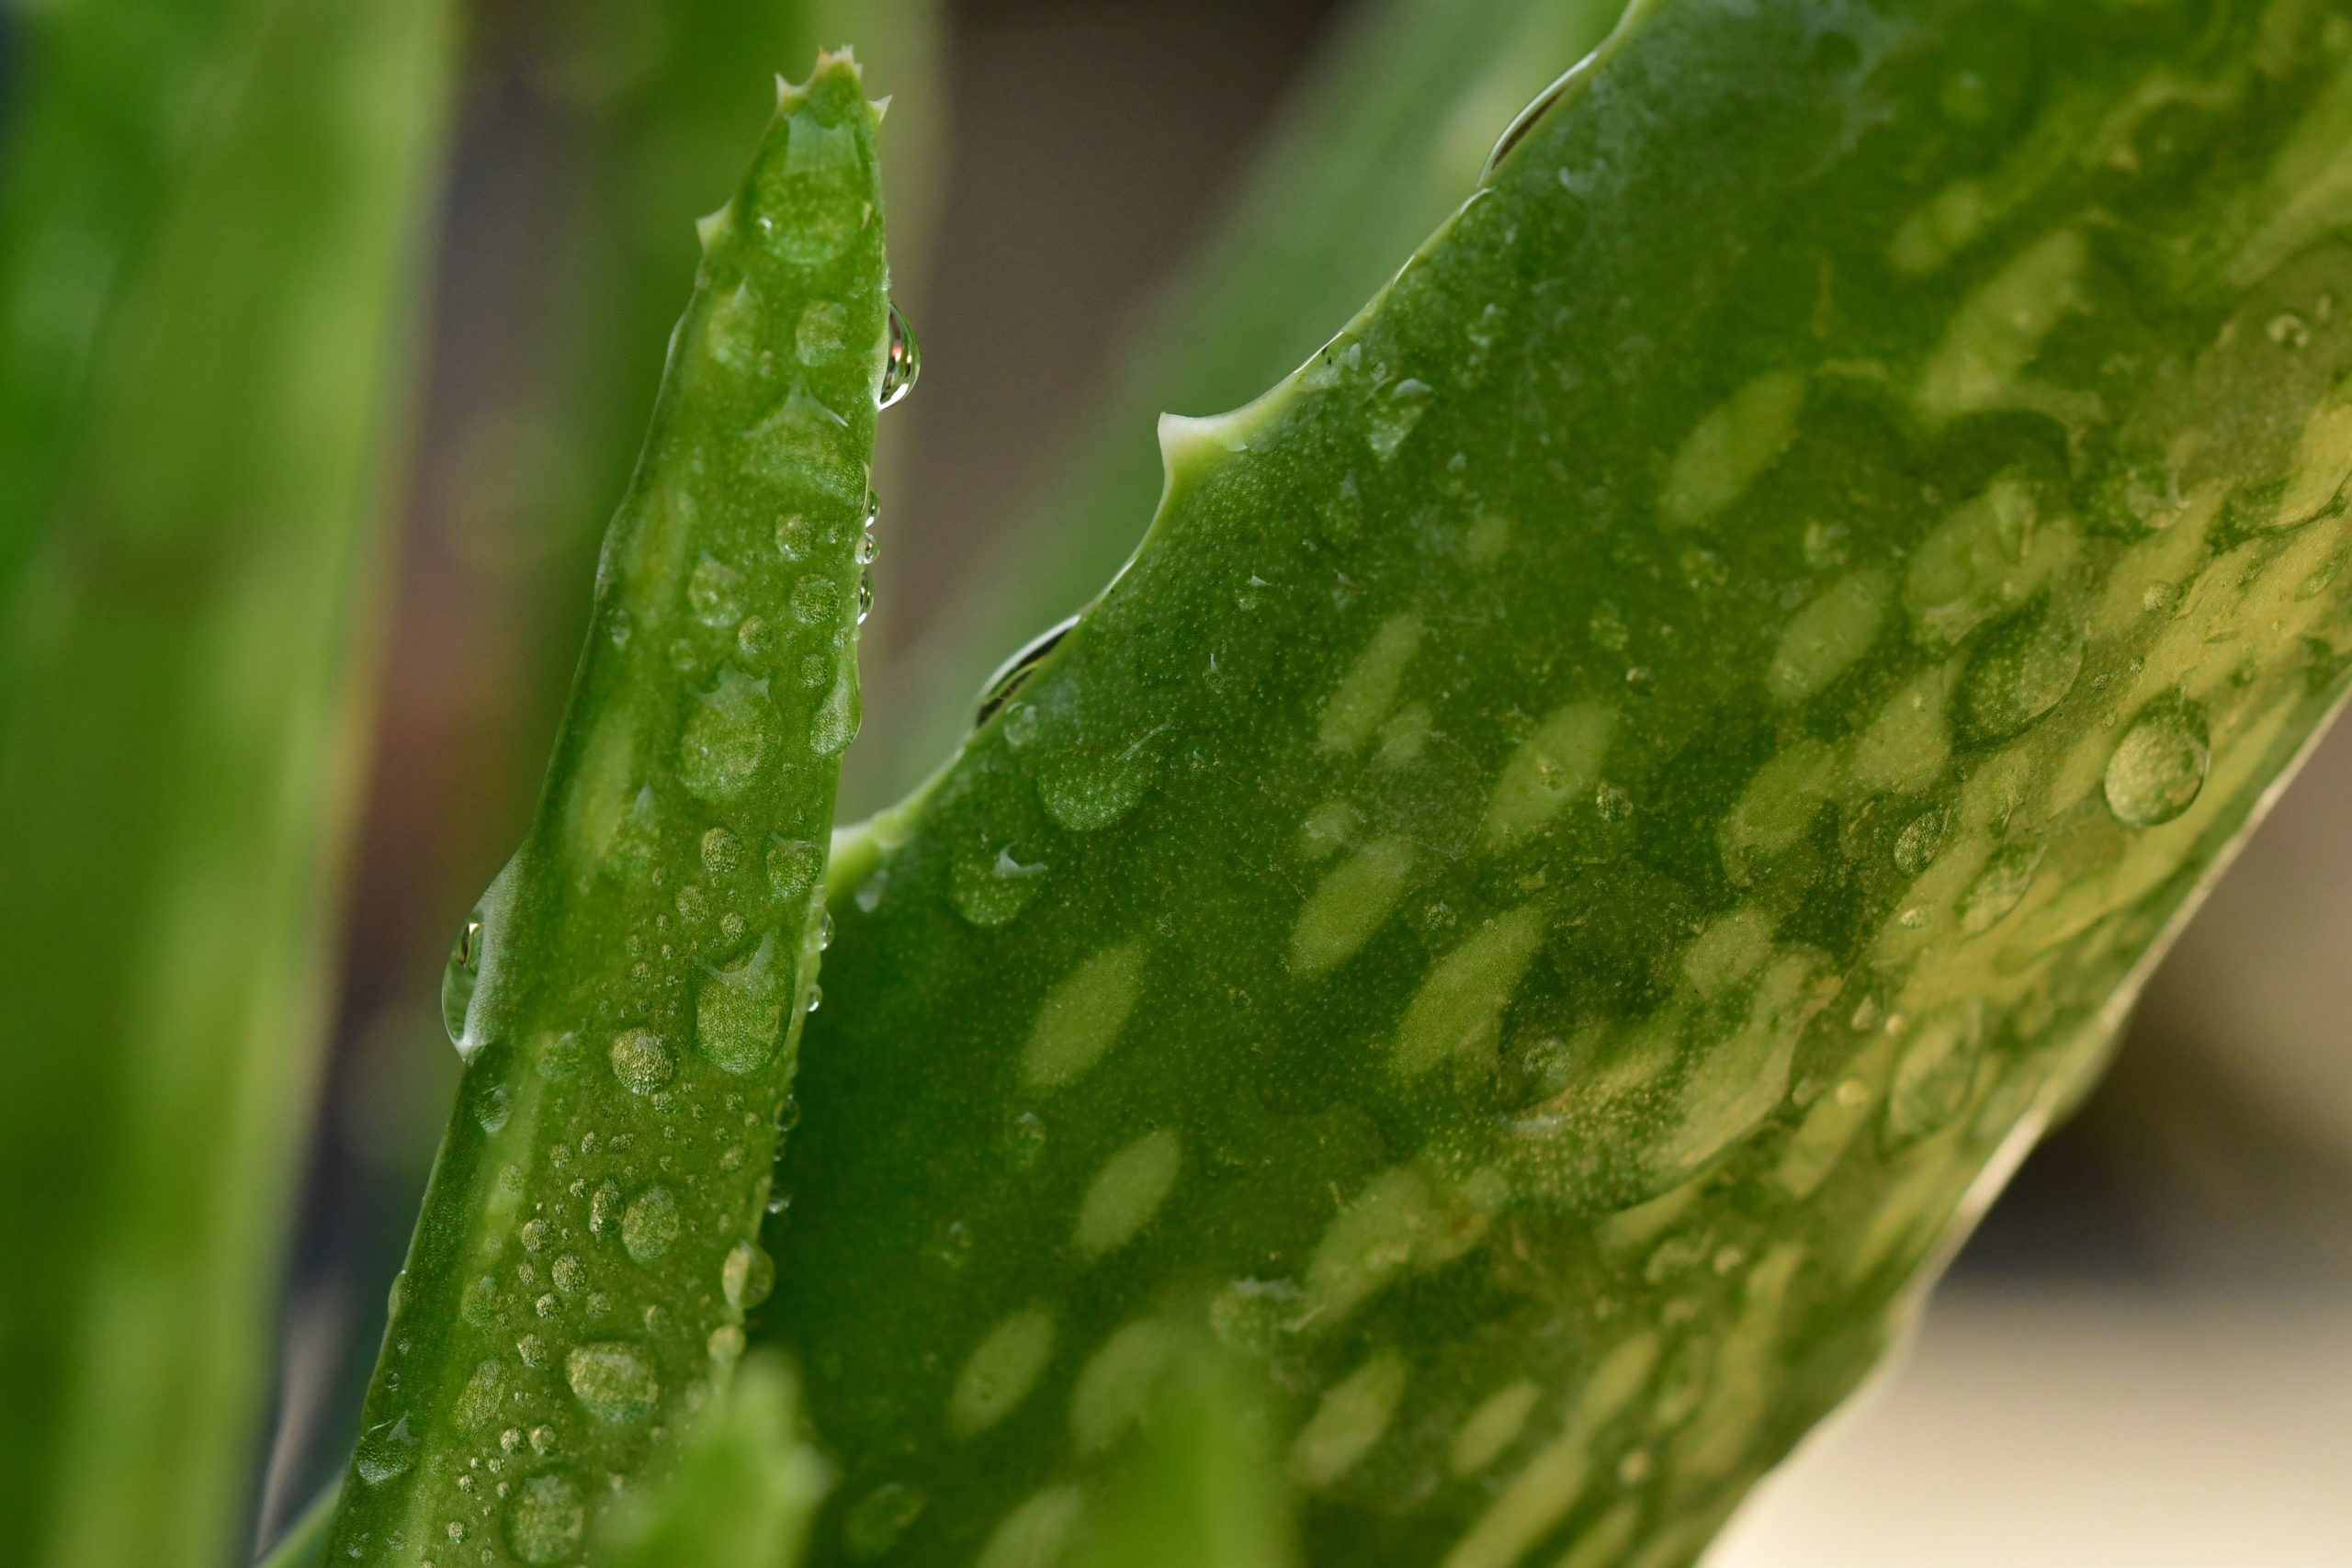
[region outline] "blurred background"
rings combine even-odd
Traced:
[[[691,218],[722,200],[767,108],[770,70],[805,71],[808,39],[857,42],[876,88],[898,95],[888,124],[896,289],[924,350],[921,388],[885,422],[877,604],[865,637],[867,718],[845,789],[855,809],[883,806],[943,758],[990,663],[1099,586],[1142,530],[1158,488],[1152,412],[1214,412],[1335,331],[1460,192],[1518,105],[1579,51],[1601,7],[1478,0],[1454,13],[1481,40],[1402,58],[1407,41],[1446,29],[1441,0],[953,0],[926,30],[891,4],[729,31],[728,5],[492,0],[464,18],[436,228],[428,248],[409,456],[399,468],[371,660],[328,1044],[286,1285],[275,1433],[256,1469],[265,1532],[338,1468],[458,1067],[439,1024],[438,975],[459,920],[524,829],[585,608],[595,536],[621,483],[695,257]],[[2352,1563],[2352,1513],[2338,1475],[2352,1445],[2352,730],[2338,730],[2155,980],[2107,1087],[2031,1160],[1961,1258],[1914,1351],[1760,1497],[1712,1560],[1722,1568],[1868,1563]],[[1435,151],[1317,170],[1335,127],[1400,122]],[[1383,211],[1281,240],[1282,218],[1314,201]],[[8,23],[0,23],[0,128],[19,95]],[[1185,329],[1204,301],[1224,302],[1225,348]]]

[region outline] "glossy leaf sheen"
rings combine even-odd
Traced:
[[[2338,239],[2352,130],[2352,17],[2342,5],[1659,0],[1644,6],[1374,307],[1288,383],[1234,416],[1167,425],[1168,493],[1141,557],[933,786],[837,857],[829,1000],[808,1037],[765,1333],[802,1349],[813,1415],[845,1477],[815,1560],[1036,1566],[1078,1537],[1140,1366],[1196,1325],[1263,1359],[1300,1431],[1289,1456],[1308,1562],[1487,1567],[1690,1561],[1751,1483],[1869,1369],[1948,1241],[2095,1070],[2149,963],[2346,689],[2352,254]],[[887,1491],[903,1528],[883,1540],[847,1528]]]
[[[855,604],[887,312],[872,107],[847,56],[826,56],[808,87],[789,90],[740,194],[702,223],[705,257],[636,477],[607,540],[589,638],[539,813],[522,848],[484,900],[445,994],[469,1069],[400,1283],[330,1551],[384,1563],[446,1560],[567,1563],[594,1546],[602,1498],[646,1465],[673,1423],[699,1405],[741,1349],[741,1318],[766,1292],[770,1265],[755,1240],[820,942],[818,894],[840,752],[856,729]]]

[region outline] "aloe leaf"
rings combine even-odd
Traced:
[[[562,62],[552,71],[580,123],[555,287],[548,295],[548,365],[524,394],[520,434],[483,507],[521,499],[521,514],[507,525],[522,534],[538,584],[522,588],[523,605],[540,625],[526,637],[541,679],[516,700],[517,722],[531,727],[556,709],[585,624],[571,586],[589,570],[599,535],[595,505],[625,485],[677,304],[692,286],[696,255],[684,221],[722,200],[739,175],[742,150],[763,124],[765,83],[746,61],[808,59],[821,46],[854,38],[869,90],[891,96],[885,190],[897,250],[911,253],[930,197],[938,0],[600,0],[556,11],[546,50]]]
[[[634,479],[606,541],[589,637],[537,819],[459,938],[444,987],[445,1014],[468,1067],[395,1298],[329,1551],[384,1562],[423,1560],[454,1543],[532,1565],[572,1562],[597,1535],[598,1499],[646,1467],[665,1432],[709,1396],[742,1345],[741,1316],[767,1290],[769,1261],[755,1240],[804,1008],[814,1004],[822,874],[839,758],[859,721],[854,641],[862,608],[874,420],[888,348],[874,110],[848,56],[824,56],[806,88],[780,89],[777,115],[740,191],[701,224],[705,255]]]
[[[645,1495],[616,1527],[611,1568],[788,1568],[798,1560],[807,1528],[830,1480],[827,1468],[799,1428],[797,1385],[779,1357],[765,1351],[744,1360],[721,1395],[696,1420],[671,1466],[650,1482]]]
[[[1225,213],[1154,310],[1113,391],[1080,434],[1069,468],[1013,517],[988,565],[900,660],[875,671],[875,721],[847,762],[843,797],[860,810],[888,803],[932,768],[968,725],[976,673],[1087,604],[1135,549],[1162,479],[1150,423],[1159,410],[1212,411],[1243,403],[1299,364],[1382,285],[1462,197],[1510,116],[1598,41],[1623,9],[1624,0],[1375,0],[1344,20]]]
[[[763,1333],[797,1348],[842,1486],[813,1561],[854,1559],[843,1523],[884,1487],[924,1502],[885,1562],[1014,1561],[1022,1510],[1098,1483],[1101,1427],[1078,1417],[1164,1336],[1197,1325],[1259,1356],[1313,1448],[1291,1450],[1309,1562],[1679,1563],[1878,1356],[1939,1260],[2036,1135],[2092,1077],[2148,966],[2345,694],[2352,625],[2346,159],[2352,159],[2352,16],[2338,5],[1649,0],[1529,126],[1464,209],[1357,321],[1277,390],[1231,416],[1165,423],[1166,496],[1137,560],[921,796],[837,851],[828,1004],[807,1040]]]
[[[0,1530],[15,1561],[41,1564],[217,1563],[232,1550],[266,1371],[273,1276],[322,1021],[352,726],[355,636],[406,365],[412,254],[424,224],[447,84],[448,16],[440,5],[275,4],[208,123],[169,177],[141,172],[153,211],[114,236],[126,277],[56,458],[0,668],[9,734],[0,751],[0,883],[17,915],[0,951],[0,993],[9,1004],[9,1091],[0,1105],[0,1244],[15,1260],[0,1286],[0,1382],[10,1401],[0,1449]]]

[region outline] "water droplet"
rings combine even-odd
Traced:
[[[820,1009],[822,998],[822,985],[810,984],[804,1005],[804,1011],[812,1014]]]
[[[808,518],[796,514],[788,514],[779,518],[775,527],[775,542],[780,554],[788,561],[798,561],[805,558],[814,542],[814,528]]]
[[[861,626],[868,619],[875,601],[875,587],[873,575],[870,567],[862,566],[858,581],[856,621]]]
[[[1907,875],[1917,876],[1926,871],[1940,852],[1950,826],[1951,815],[1949,807],[1938,807],[1923,812],[1904,828],[1894,846],[1894,856],[1897,867]]]
[[[2058,705],[2075,687],[2084,661],[2085,643],[2079,625],[2044,604],[2009,620],[1985,635],[1961,678],[1958,706],[1966,734],[1977,743],[1997,742],[2023,732]]]
[[[650,1264],[662,1257],[675,1241],[682,1227],[678,1201],[667,1187],[657,1183],[650,1186],[628,1205],[619,1222],[623,1244],[630,1258],[640,1264]]]
[[[706,800],[726,800],[742,793],[757,780],[777,734],[777,720],[764,682],[730,667],[721,671],[716,687],[693,698],[678,747],[678,777],[689,791]]]
[[[591,1201],[589,1224],[592,1234],[600,1236],[607,1234],[619,1221],[623,1207],[622,1190],[615,1179],[607,1177],[600,1183]]]
[[[1054,821],[1071,831],[1085,832],[1113,825],[1126,816],[1144,796],[1156,773],[1158,758],[1152,743],[1160,732],[1157,729],[1125,746],[1072,750],[1046,758],[1037,766],[1036,785],[1040,800]]]
[[[715,628],[732,626],[742,618],[743,575],[706,551],[691,574],[687,590],[690,607],[697,621]]]
[[[950,897],[958,913],[969,922],[985,928],[1008,924],[1035,897],[1049,867],[1044,863],[1023,863],[1007,845],[991,850],[978,844],[953,856],[950,865]]]
[[[576,1255],[568,1253],[558,1258],[550,1269],[551,1280],[558,1289],[567,1293],[574,1293],[583,1288],[587,1281],[587,1272],[584,1265]]]
[[[859,730],[862,720],[862,705],[854,664],[844,660],[836,672],[834,684],[810,721],[809,746],[820,756],[833,756],[847,748]]]
[[[861,531],[857,552],[857,559],[861,565],[870,564],[878,558],[879,547],[876,526],[879,517],[880,505],[878,497],[869,490],[866,513]]]
[[[519,1231],[519,1239],[526,1251],[534,1253],[543,1250],[551,1239],[552,1228],[545,1218],[534,1218],[524,1224]]]
[[[705,832],[700,844],[701,860],[707,873],[715,876],[724,875],[735,870],[741,861],[741,845],[735,836],[724,828],[714,828]]]
[[[616,1036],[609,1051],[610,1063],[616,1077],[629,1092],[646,1096],[668,1084],[674,1073],[674,1063],[669,1049],[658,1035],[647,1029],[629,1030]]]
[[[803,363],[814,366],[826,363],[839,356],[846,347],[849,322],[847,309],[838,301],[821,300],[809,304],[803,311],[795,332],[795,353]]]
[[[419,1441],[410,1430],[405,1416],[368,1428],[357,1444],[355,1456],[356,1471],[364,1484],[375,1486],[406,1472],[413,1463]]]
[[[1001,665],[987,684],[976,706],[974,728],[985,726],[1023,686],[1038,666],[1080,622],[1080,617],[1073,615],[1038,636]],[[1012,720],[1007,719],[1008,742],[1016,746],[1025,744],[1025,739],[1014,739],[1010,733]],[[1030,723],[1034,730],[1034,708]]]
[[[1595,798],[1596,809],[1604,821],[1614,823],[1627,819],[1632,815],[1633,804],[1629,792],[1617,784],[1605,784],[1599,787]]]
[[[570,1388],[590,1415],[602,1421],[615,1424],[637,1422],[650,1415],[659,1401],[659,1382],[651,1366],[636,1346],[619,1340],[579,1345],[565,1357],[565,1376]]]
[[[822,868],[823,852],[820,845],[808,840],[775,840],[770,843],[766,857],[766,868],[772,892],[779,898],[792,897],[803,893],[812,885]]]
[[[1432,389],[1428,383],[1408,377],[1398,381],[1373,399],[1367,412],[1367,440],[1376,458],[1385,463],[1391,459],[1428,411]]]
[[[503,1528],[508,1548],[519,1561],[532,1568],[544,1568],[571,1561],[581,1547],[586,1518],[585,1506],[578,1487],[566,1476],[553,1472],[524,1480],[507,1506]]]
[[[730,1363],[741,1358],[745,1347],[745,1337],[742,1328],[734,1325],[723,1325],[711,1331],[707,1342],[707,1353],[713,1361],[722,1364]]]
[[[553,1427],[542,1424],[534,1427],[529,1433],[529,1441],[534,1451],[543,1457],[550,1455],[555,1451],[559,1442],[558,1434]]]
[[[546,1343],[535,1333],[523,1335],[516,1342],[516,1351],[525,1367],[536,1370],[544,1367],[547,1361]]]
[[[444,970],[440,996],[442,1018],[448,1038],[462,1055],[467,1054],[466,1034],[467,1019],[477,986],[485,925],[482,908],[478,905],[462,925]]]
[[[484,1133],[494,1134],[503,1127],[511,1115],[513,1096],[504,1086],[492,1085],[481,1091],[474,1101],[474,1113],[477,1123]]]
[[[774,938],[763,939],[752,954],[735,967],[712,972],[702,985],[696,998],[696,1049],[724,1072],[739,1076],[757,1071],[773,1059],[783,1034],[783,976],[774,961]]]
[[[919,377],[921,363],[920,347],[910,325],[894,299],[888,309],[888,333],[886,363],[876,407],[886,410],[894,406],[912,389]]]
[[[1960,912],[1962,929],[1973,934],[1989,930],[2015,909],[2031,887],[2046,849],[2041,843],[2012,844],[1994,855],[1961,899]]]
[[[2120,821],[2135,828],[2154,827],[2180,817],[2199,796],[2211,763],[2210,743],[2203,714],[2192,705],[2176,700],[2160,702],[2143,712],[2130,726],[2111,754],[2104,776],[2104,795],[2110,810]]]
[[[816,575],[803,577],[794,584],[789,602],[792,615],[803,624],[815,625],[831,622],[837,618],[840,597],[840,588],[831,578]]]
[[[753,1241],[739,1241],[727,1255],[722,1266],[722,1291],[729,1307],[739,1312],[750,1311],[765,1300],[774,1286],[774,1264],[767,1252]]]

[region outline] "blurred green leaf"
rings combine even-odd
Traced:
[[[806,87],[786,90],[736,196],[700,222],[703,257],[639,463],[600,559],[591,626],[537,814],[522,845],[458,934],[441,991],[447,1025],[468,1066],[391,1310],[329,1553],[383,1557],[444,1539],[535,1565],[594,1552],[611,1491],[646,1471],[742,1350],[741,1314],[766,1294],[770,1264],[757,1243],[778,1127],[823,939],[820,887],[839,761],[860,720],[855,654],[871,512],[870,466],[890,334],[875,113],[854,60],[825,54]]]
[[[237,90],[273,14],[274,0],[152,0],[138,6],[68,5],[19,6],[11,16],[10,100],[0,116],[0,608],[10,603],[50,507],[51,491],[68,457],[72,423],[109,309],[145,255],[190,158],[236,111]]]
[[[1602,37],[1625,0],[1372,0],[1353,10],[1272,133],[1226,213],[1155,309],[1111,394],[1086,425],[1065,474],[1014,518],[989,562],[904,658],[874,671],[875,721],[844,766],[844,797],[852,811],[865,812],[901,795],[953,747],[968,724],[979,676],[1034,635],[1086,604],[1135,549],[1162,481],[1159,453],[1148,432],[1161,410],[1207,413],[1240,405],[1304,362],[1456,205],[1510,117]]]
[[[746,1359],[710,1408],[695,1418],[671,1467],[648,1482],[645,1495],[618,1522],[610,1568],[789,1568],[799,1560],[809,1521],[829,1483],[827,1467],[801,1433],[797,1385],[779,1357],[764,1351]]]
[[[889,1498],[899,1562],[1056,1563],[1167,1347],[1201,1329],[1262,1360],[1288,1419],[1308,1561],[1468,1567],[1690,1562],[1753,1482],[1871,1366],[1940,1259],[2035,1136],[2090,1080],[2153,959],[2344,695],[2352,661],[2352,247],[2351,6],[1949,0],[1647,0],[1391,288],[1297,376],[1236,414],[1163,425],[1165,499],[1136,561],[922,795],[839,848],[825,1007],[808,1029],[772,1239],[780,1285],[756,1330],[794,1348],[842,1484],[812,1560],[861,1560],[854,1523]]]
[[[356,706],[354,650],[411,348],[413,255],[428,208],[446,88],[448,16],[440,5],[283,0],[228,66],[198,51],[186,68],[232,73],[203,89],[214,107],[179,167],[156,152],[112,194],[153,208],[108,231],[99,267],[124,275],[79,413],[60,423],[70,399],[40,400],[38,440],[62,451],[0,665],[0,882],[17,915],[0,959],[14,1046],[0,1141],[0,1247],[16,1261],[0,1288],[0,1382],[10,1400],[0,1465],[0,1530],[19,1561],[63,1568],[217,1563],[228,1555],[243,1504],[255,1417],[269,1383],[272,1280],[321,1036]],[[108,103],[147,90],[186,113],[190,96],[145,58],[70,63],[69,83],[102,82]],[[83,151],[96,163],[136,129],[111,121]]]
[[[1249,1368],[1227,1354],[1203,1344],[1178,1351],[1148,1393],[1133,1447],[1100,1498],[1083,1508],[1082,1526],[1072,1553],[1075,1568],[1285,1568],[1295,1561],[1282,1466],[1273,1448],[1271,1416]]]

